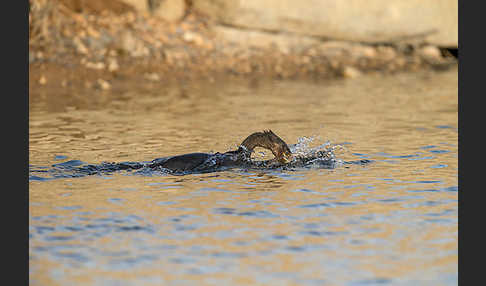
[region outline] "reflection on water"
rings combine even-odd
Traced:
[[[182,176],[135,176],[125,172],[76,178],[29,182],[29,275],[31,285],[388,285],[457,285],[458,189],[457,70],[441,73],[424,72],[389,76],[367,76],[355,79],[319,82],[307,81],[244,81],[196,82],[173,86],[129,82],[112,92],[68,93],[56,90],[30,92],[30,165],[47,166],[73,160],[90,163],[152,160],[159,157],[192,152],[223,152],[235,148],[249,133],[270,128],[300,152],[329,144],[342,146],[334,150],[336,158],[344,160],[372,160],[373,164],[340,166],[334,169],[276,170],[231,170],[213,173]],[[257,157],[272,158],[268,152]]]

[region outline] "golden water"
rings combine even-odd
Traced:
[[[90,163],[151,160],[160,157],[193,152],[223,152],[234,148],[251,132],[271,129],[290,145],[309,138],[310,147],[329,142],[344,147],[336,149],[336,157],[345,160],[371,159],[372,164],[328,169],[250,171],[238,170],[183,176],[145,176],[122,172],[106,175],[39,181],[31,180],[29,184],[29,276],[31,285],[383,285],[457,285],[458,189],[457,70],[439,73],[425,72],[385,76],[371,75],[349,80],[309,81],[259,81],[231,80],[170,85],[127,82],[109,92],[93,91],[85,92],[50,89],[30,91],[29,118],[29,164],[37,166],[47,166],[69,160],[79,160]]]

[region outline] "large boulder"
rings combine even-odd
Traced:
[[[153,4],[149,5],[153,15],[157,16],[171,22],[177,21],[181,19],[185,15],[186,5],[185,0],[153,0],[148,2]]]
[[[370,0],[366,1],[358,0],[252,0],[192,0],[193,9],[207,15],[219,23],[239,28],[275,32],[284,32],[335,40],[340,40],[371,43],[394,42],[398,41],[407,42],[417,42],[417,40],[444,47],[458,47],[458,5],[457,0]]]
[[[140,12],[147,12],[149,11],[148,4],[148,0],[121,0],[124,2],[130,5]]]
[[[173,22],[181,20],[185,14],[186,7],[185,0],[121,0],[124,2],[134,7],[137,11],[144,12],[149,12],[153,15],[159,17],[168,21]]]

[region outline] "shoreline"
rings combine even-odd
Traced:
[[[30,32],[29,43],[29,90],[47,87],[95,88],[108,91],[121,80],[145,80],[155,82],[163,82],[232,77],[289,79],[308,78],[322,79],[343,77],[352,78],[368,73],[391,73],[413,71],[422,69],[445,70],[457,65],[458,60],[446,49],[418,42],[414,44],[397,42],[377,44],[369,44],[330,40],[280,33],[240,29],[221,25],[200,14],[189,12],[181,21],[171,22],[146,14],[129,11],[119,14],[104,10],[97,14],[78,13],[59,3],[46,2],[44,6],[33,7],[29,15]]]

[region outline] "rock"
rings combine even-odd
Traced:
[[[145,78],[152,81],[158,81],[160,80],[160,76],[156,73],[147,73],[146,75],[145,73]]]
[[[102,62],[95,62],[97,63],[90,62],[86,62],[85,65],[88,68],[93,69],[100,70],[105,68],[105,64]]]
[[[138,11],[144,13],[150,13],[154,16],[161,18],[169,22],[175,22],[181,20],[185,14],[186,6],[185,0],[121,0],[130,5]]]
[[[149,11],[148,4],[148,0],[122,0],[122,2],[126,2],[125,3],[130,5],[131,6],[136,10],[140,12],[147,12]]]
[[[372,58],[376,57],[376,50],[372,47],[365,47],[363,50],[363,55],[368,58]]]
[[[44,85],[47,83],[46,77],[43,75],[42,75],[39,80],[39,84]]]
[[[245,29],[264,31],[283,32],[323,38],[356,42],[377,43],[400,41],[404,42],[421,40],[431,44],[450,47],[458,47],[458,4],[456,0],[432,0],[428,1],[418,0],[372,0],[368,1],[354,0],[345,1],[337,0],[303,0],[299,1],[283,0],[192,0],[192,9],[209,16],[212,20],[230,26]]]
[[[192,32],[187,31],[187,32],[184,33],[183,36],[184,41],[188,42],[193,43],[198,46],[202,46],[204,42],[204,41],[200,35]]]
[[[441,53],[439,49],[437,47],[428,45],[423,47],[418,51],[419,55],[420,55],[425,58],[435,60],[439,60],[441,57]]]
[[[175,22],[181,20],[185,14],[186,7],[185,0],[152,0],[148,3],[155,3],[150,8],[153,15],[161,18],[169,22]]]
[[[99,88],[103,90],[109,90],[111,88],[111,84],[108,82],[102,79],[98,79],[97,82]]]
[[[120,44],[120,49],[130,54],[131,56],[136,57],[147,56],[149,53],[149,51],[142,41],[135,37],[131,32],[127,31],[121,35]]]
[[[128,53],[132,52],[131,51],[135,50],[137,45],[136,40],[132,34],[133,33],[128,32],[124,32],[121,36],[120,42],[120,46],[122,50]]]
[[[88,49],[87,48],[82,42],[79,37],[74,37],[72,41],[73,41],[73,44],[77,52],[81,54],[86,54],[88,53]]]
[[[119,68],[118,62],[117,62],[116,58],[110,58],[109,57],[108,62],[107,68],[109,72],[113,72],[118,70]]]
[[[100,32],[96,31],[93,27],[89,26],[87,26],[86,29],[88,36],[92,37],[97,39],[100,38]]]
[[[373,47],[361,45],[355,45],[351,50],[352,55],[358,57],[362,57],[370,59],[375,58],[377,54],[376,50]]]
[[[383,60],[388,61],[389,61],[395,58],[397,54],[395,50],[391,47],[387,46],[380,46],[376,48],[377,53],[377,57],[378,57]]]
[[[346,78],[355,78],[361,75],[361,72],[355,68],[350,66],[345,66],[342,71],[342,75]]]

